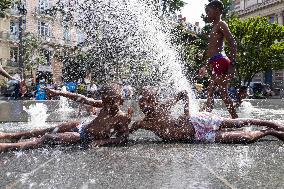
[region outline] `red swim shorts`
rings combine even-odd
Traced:
[[[227,57],[223,55],[219,54],[215,56],[214,56],[208,60],[210,61],[209,62],[212,67],[213,71],[214,74],[218,75],[227,74],[228,72],[229,67],[231,63],[230,59]]]

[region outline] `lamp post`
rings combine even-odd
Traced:
[[[24,17],[27,13],[27,11],[24,4],[20,1],[17,8],[18,8],[20,16],[19,19],[19,70],[20,68],[22,75],[21,73],[21,77],[24,77],[24,67],[23,58],[24,54],[23,43],[23,15]]]

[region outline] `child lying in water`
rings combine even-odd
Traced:
[[[202,112],[189,114],[189,99],[186,91],[179,92],[176,97],[163,103],[158,101],[156,89],[150,87],[144,87],[139,98],[139,106],[145,116],[145,117],[140,120],[133,123],[130,132],[133,132],[139,129],[143,129],[151,131],[161,138],[168,141],[198,141],[208,143],[216,142],[227,143],[250,143],[255,141],[268,135],[274,136],[283,141],[284,141],[284,127],[276,123],[270,121],[255,119],[233,119],[223,118],[207,112]],[[177,120],[170,115],[170,109],[180,100],[184,100],[184,113]],[[229,128],[240,128],[248,125],[252,125],[265,126],[269,129],[256,131],[225,131]]]
[[[86,145],[99,146],[110,144],[118,144],[126,142],[129,133],[128,130],[128,125],[131,121],[131,117],[133,112],[131,108],[129,110],[127,115],[119,109],[123,103],[121,87],[118,85],[112,84],[103,87],[101,90],[102,100],[97,100],[97,101],[85,98],[82,96],[76,97],[76,93],[70,96],[75,100],[82,101],[86,101],[87,104],[92,104],[93,106],[102,108],[97,117],[90,122],[89,123],[71,122],[64,123],[56,127],[48,129],[31,131],[32,132],[16,133],[0,134],[0,138],[18,139],[21,138],[39,137],[30,141],[11,143],[0,143],[0,152],[10,150],[25,149],[38,148],[47,143],[58,144],[74,144],[78,143]],[[68,95],[64,93],[62,96],[68,97]],[[116,136],[116,139],[111,137]],[[53,93],[57,93],[55,90]]]

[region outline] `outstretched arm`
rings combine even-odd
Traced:
[[[184,91],[179,92],[176,96],[175,98],[168,100],[160,106],[162,106],[162,108],[170,110],[168,109],[172,108],[175,104],[176,105],[177,102],[181,100],[185,100],[184,101],[187,105],[188,108],[188,100],[189,102],[188,92],[184,90]]]
[[[49,96],[62,96],[68,98],[77,102],[78,102],[89,105],[100,108],[102,107],[102,101],[100,100],[95,100],[91,98],[88,98],[82,95],[74,93],[69,92],[65,92],[54,90],[53,89],[45,88]]]

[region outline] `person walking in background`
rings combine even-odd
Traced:
[[[46,86],[45,81],[46,80],[42,79],[38,82],[40,83],[36,86],[35,96],[35,100],[47,100],[47,96],[45,88]]]
[[[223,3],[219,1],[212,1],[207,5],[205,10],[209,21],[213,23],[213,27],[210,34],[207,55],[209,59],[207,64],[199,70],[199,75],[203,78],[208,67],[212,70],[212,74],[209,86],[207,92],[207,100],[206,105],[204,109],[209,112],[211,112],[213,108],[214,102],[214,98],[213,96],[215,89],[219,89],[220,95],[226,106],[232,118],[238,118],[235,107],[232,100],[229,96],[228,91],[228,84],[230,80],[234,77],[234,64],[237,50],[236,43],[230,31],[226,22],[222,21],[221,17],[224,7]],[[224,40],[225,38],[228,42],[231,52],[229,57],[223,54],[224,48]]]

